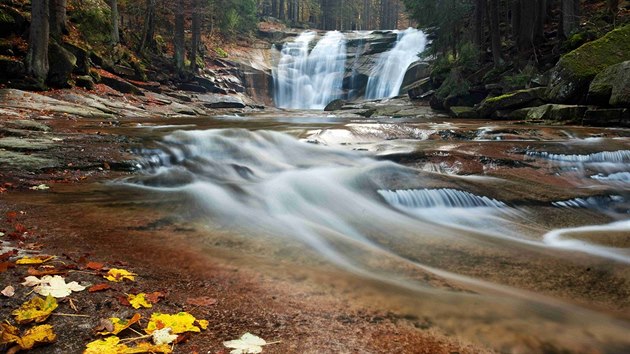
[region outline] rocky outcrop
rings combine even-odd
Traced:
[[[90,51],[79,46],[71,43],[63,43],[63,47],[75,56],[76,60],[76,64],[74,72],[75,74],[84,75],[88,75],[91,67],[90,62]]]
[[[122,79],[115,77],[112,75],[103,75],[101,78],[101,82],[106,85],[122,93],[126,93],[143,96],[144,94],[139,88],[132,84]]]
[[[630,107],[630,61],[627,61],[611,66],[605,69],[594,78],[589,87],[588,96],[588,103],[605,106],[607,105],[625,107]]]
[[[409,87],[429,77],[430,73],[430,64],[424,61],[418,61],[411,64],[407,70],[404,77],[403,81],[401,85],[401,89],[399,94],[405,94],[409,91]]]
[[[324,111],[336,111],[342,109],[345,104],[348,103],[344,100],[340,99],[336,99],[328,103],[324,109]]]
[[[500,96],[487,98],[480,103],[477,109],[478,116],[481,118],[491,117],[495,112],[509,110],[511,111],[528,106],[532,106],[536,101],[544,101],[546,89],[545,87],[539,88],[526,89],[508,93]]]
[[[597,126],[624,127],[630,127],[630,109],[626,108],[614,108],[612,109],[590,109],[586,111],[584,116],[583,123],[588,125]]]
[[[227,108],[245,108],[246,106],[241,99],[237,98],[238,97],[216,94],[204,94],[202,95],[198,95],[197,98],[201,103],[205,107],[214,109]]]
[[[47,80],[47,84],[53,87],[63,88],[70,87],[69,81],[77,63],[77,58],[72,53],[53,41],[49,45],[48,56],[49,54],[49,70]]]
[[[612,31],[597,40],[590,42],[563,56],[552,70],[547,96],[551,102],[560,103],[576,103],[585,102],[591,81],[600,73],[608,67],[625,61],[630,60],[630,25]]]

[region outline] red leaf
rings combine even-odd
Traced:
[[[95,262],[89,262],[86,264],[86,268],[92,270],[97,270],[95,271],[101,270],[104,266],[104,264],[103,263]]]
[[[109,284],[105,283],[101,283],[99,284],[98,284],[91,286],[88,290],[90,293],[108,290],[109,289],[111,289],[111,287]]]
[[[131,305],[128,300],[126,296],[118,296],[117,299],[121,305],[125,306],[129,306],[130,307]],[[159,327],[158,329],[160,329]]]
[[[8,260],[10,258],[16,255],[17,255],[18,251],[16,250],[13,250],[0,254],[0,261]]]
[[[22,234],[28,231],[28,229],[23,225],[19,223],[16,223],[14,227],[15,228],[15,232],[21,233]]]
[[[18,215],[17,212],[13,211],[9,212],[7,212],[6,215],[7,219],[10,220],[15,219],[17,216]]]
[[[161,299],[165,297],[165,294],[164,294],[160,292],[155,292],[147,294],[146,293],[145,297],[148,301],[154,304],[158,303],[160,300]]]
[[[0,273],[4,272],[10,268],[14,268],[15,266],[16,265],[12,262],[1,262],[0,265]]]

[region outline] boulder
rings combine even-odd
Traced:
[[[588,94],[588,102],[592,104],[630,107],[630,61],[626,61],[621,63],[610,66],[598,74],[590,84]]]
[[[0,16],[0,37],[5,37],[14,34],[20,35],[24,34],[27,30],[29,26],[29,20],[26,14],[23,14],[14,8],[9,6],[1,5],[0,3],[0,12],[5,16]]]
[[[49,45],[48,51],[49,59],[49,70],[47,80],[47,84],[53,87],[65,88],[70,87],[69,82],[72,72],[75,70],[77,59],[73,54],[55,42],[53,40]]]
[[[601,38],[585,44],[563,56],[551,71],[550,82],[547,92],[547,97],[551,102],[560,103],[577,103],[586,101],[590,83],[597,75],[610,66],[630,60],[630,24],[610,32]]]
[[[25,73],[25,68],[23,62],[10,58],[4,57],[0,57],[0,81],[9,80],[23,77]]]
[[[71,43],[63,43],[63,47],[70,52],[76,57],[76,67],[74,71],[75,74],[84,75],[89,74],[90,68],[90,54],[88,50]]]
[[[563,122],[582,123],[583,118],[585,113],[588,109],[588,106],[572,105],[562,105],[554,104],[549,111],[547,120],[550,120],[556,122]]]
[[[469,93],[464,94],[448,96],[444,101],[444,106],[447,110],[452,106],[467,106],[472,107],[476,104],[480,103],[486,98],[487,94],[486,92],[476,91],[471,90],[467,92]]]
[[[216,94],[204,94],[202,95],[198,95],[197,99],[206,107],[214,109],[225,108],[244,108],[247,106],[239,98],[232,96]]]
[[[204,86],[198,85],[194,83],[181,83],[177,85],[177,89],[184,91],[188,91],[198,93],[207,93],[208,91]]]
[[[544,100],[544,95],[547,89],[543,87],[539,88],[526,89],[508,93],[500,96],[487,98],[480,103],[477,109],[479,117],[488,117],[498,110],[513,110],[531,105],[533,103],[540,100]]]
[[[136,71],[131,67],[124,65],[120,64],[116,64],[111,67],[111,69],[115,74],[123,77],[132,79],[136,77]]]
[[[626,108],[615,108],[611,109],[590,109],[585,112],[583,123],[589,125],[595,126],[618,127],[630,127],[630,109]]]
[[[449,111],[450,115],[457,118],[477,118],[477,114],[474,108],[473,107],[465,106],[450,106]]]
[[[94,87],[94,81],[91,76],[87,75],[83,75],[75,78],[75,82],[76,86],[87,89],[88,90],[92,90]]]
[[[207,92],[224,94],[228,93],[224,89],[219,87],[215,84],[214,80],[210,78],[200,77],[195,77],[194,79],[195,83],[207,90],[203,93]]]
[[[430,78],[424,78],[404,87],[401,91],[406,92],[410,99],[417,99],[423,94],[431,90],[432,86]]]
[[[114,77],[106,76],[102,76],[101,81],[104,84],[122,93],[127,93],[142,96],[144,95],[142,91],[137,87],[130,83],[122,79]]]
[[[335,99],[327,104],[324,109],[324,111],[334,111],[341,110],[346,103],[347,103],[345,100],[341,99]]]
[[[405,74],[401,87],[400,94],[404,94],[408,92],[407,86],[415,83],[419,80],[430,77],[430,64],[426,62],[422,61],[416,61],[410,65]]]

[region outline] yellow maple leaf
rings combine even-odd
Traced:
[[[164,354],[173,353],[169,345],[155,345],[145,342],[139,343],[134,347],[130,347],[120,343],[120,337],[112,336],[107,338],[94,341],[87,344],[86,349],[83,354],[129,354],[152,353],[166,353]]]
[[[130,294],[128,294],[127,299],[132,306],[133,308],[138,309],[142,307],[147,308],[152,308],[152,304],[147,301],[145,293],[140,293],[136,295]]]
[[[111,332],[105,331],[97,333],[103,335],[107,335],[111,334],[116,335],[136,323],[141,319],[141,315],[137,313],[132,316],[132,318],[128,320],[117,318],[109,318],[113,326],[113,330]]]
[[[199,327],[203,330],[206,330],[208,328],[209,324],[210,323],[206,320],[198,320],[197,323]]]
[[[58,306],[56,299],[52,296],[48,295],[45,300],[37,296],[24,303],[17,309],[12,312],[12,315],[15,316],[15,320],[20,324],[23,324],[35,321],[37,323],[44,322]]]
[[[33,265],[42,264],[55,258],[55,256],[50,256],[46,257],[24,257],[14,262],[18,265]]]
[[[126,279],[132,281],[136,280],[135,279],[136,274],[130,272],[124,269],[111,268],[104,277],[106,279],[113,282],[120,282]]]
[[[180,334],[186,332],[201,332],[200,328],[194,325],[194,322],[198,320],[186,311],[171,315],[167,314],[153,313],[145,331],[145,332],[149,334],[158,329],[169,327],[174,334]]]
[[[35,346],[41,344],[45,344],[52,343],[56,341],[56,335],[53,331],[53,327],[50,325],[38,325],[27,330],[17,343],[22,350],[30,350]]]
[[[19,333],[19,329],[13,326],[8,323],[0,323],[0,345],[8,344],[12,343],[16,343],[20,340]]]

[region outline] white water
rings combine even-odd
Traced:
[[[311,51],[309,50],[312,42],[317,38],[316,32],[308,31],[299,35],[294,42],[287,42],[283,47],[278,65],[273,72],[275,89],[274,90],[274,98],[276,106],[281,108],[302,109],[323,109],[330,101],[343,97],[342,88],[346,59],[345,35],[337,31],[328,32],[324,37],[320,39]]]
[[[381,55],[369,78],[365,97],[368,99],[375,99],[393,97],[398,95],[407,69],[411,64],[419,59],[418,55],[424,51],[427,39],[425,33],[416,29],[411,28],[399,33],[397,43],[393,49]]]

